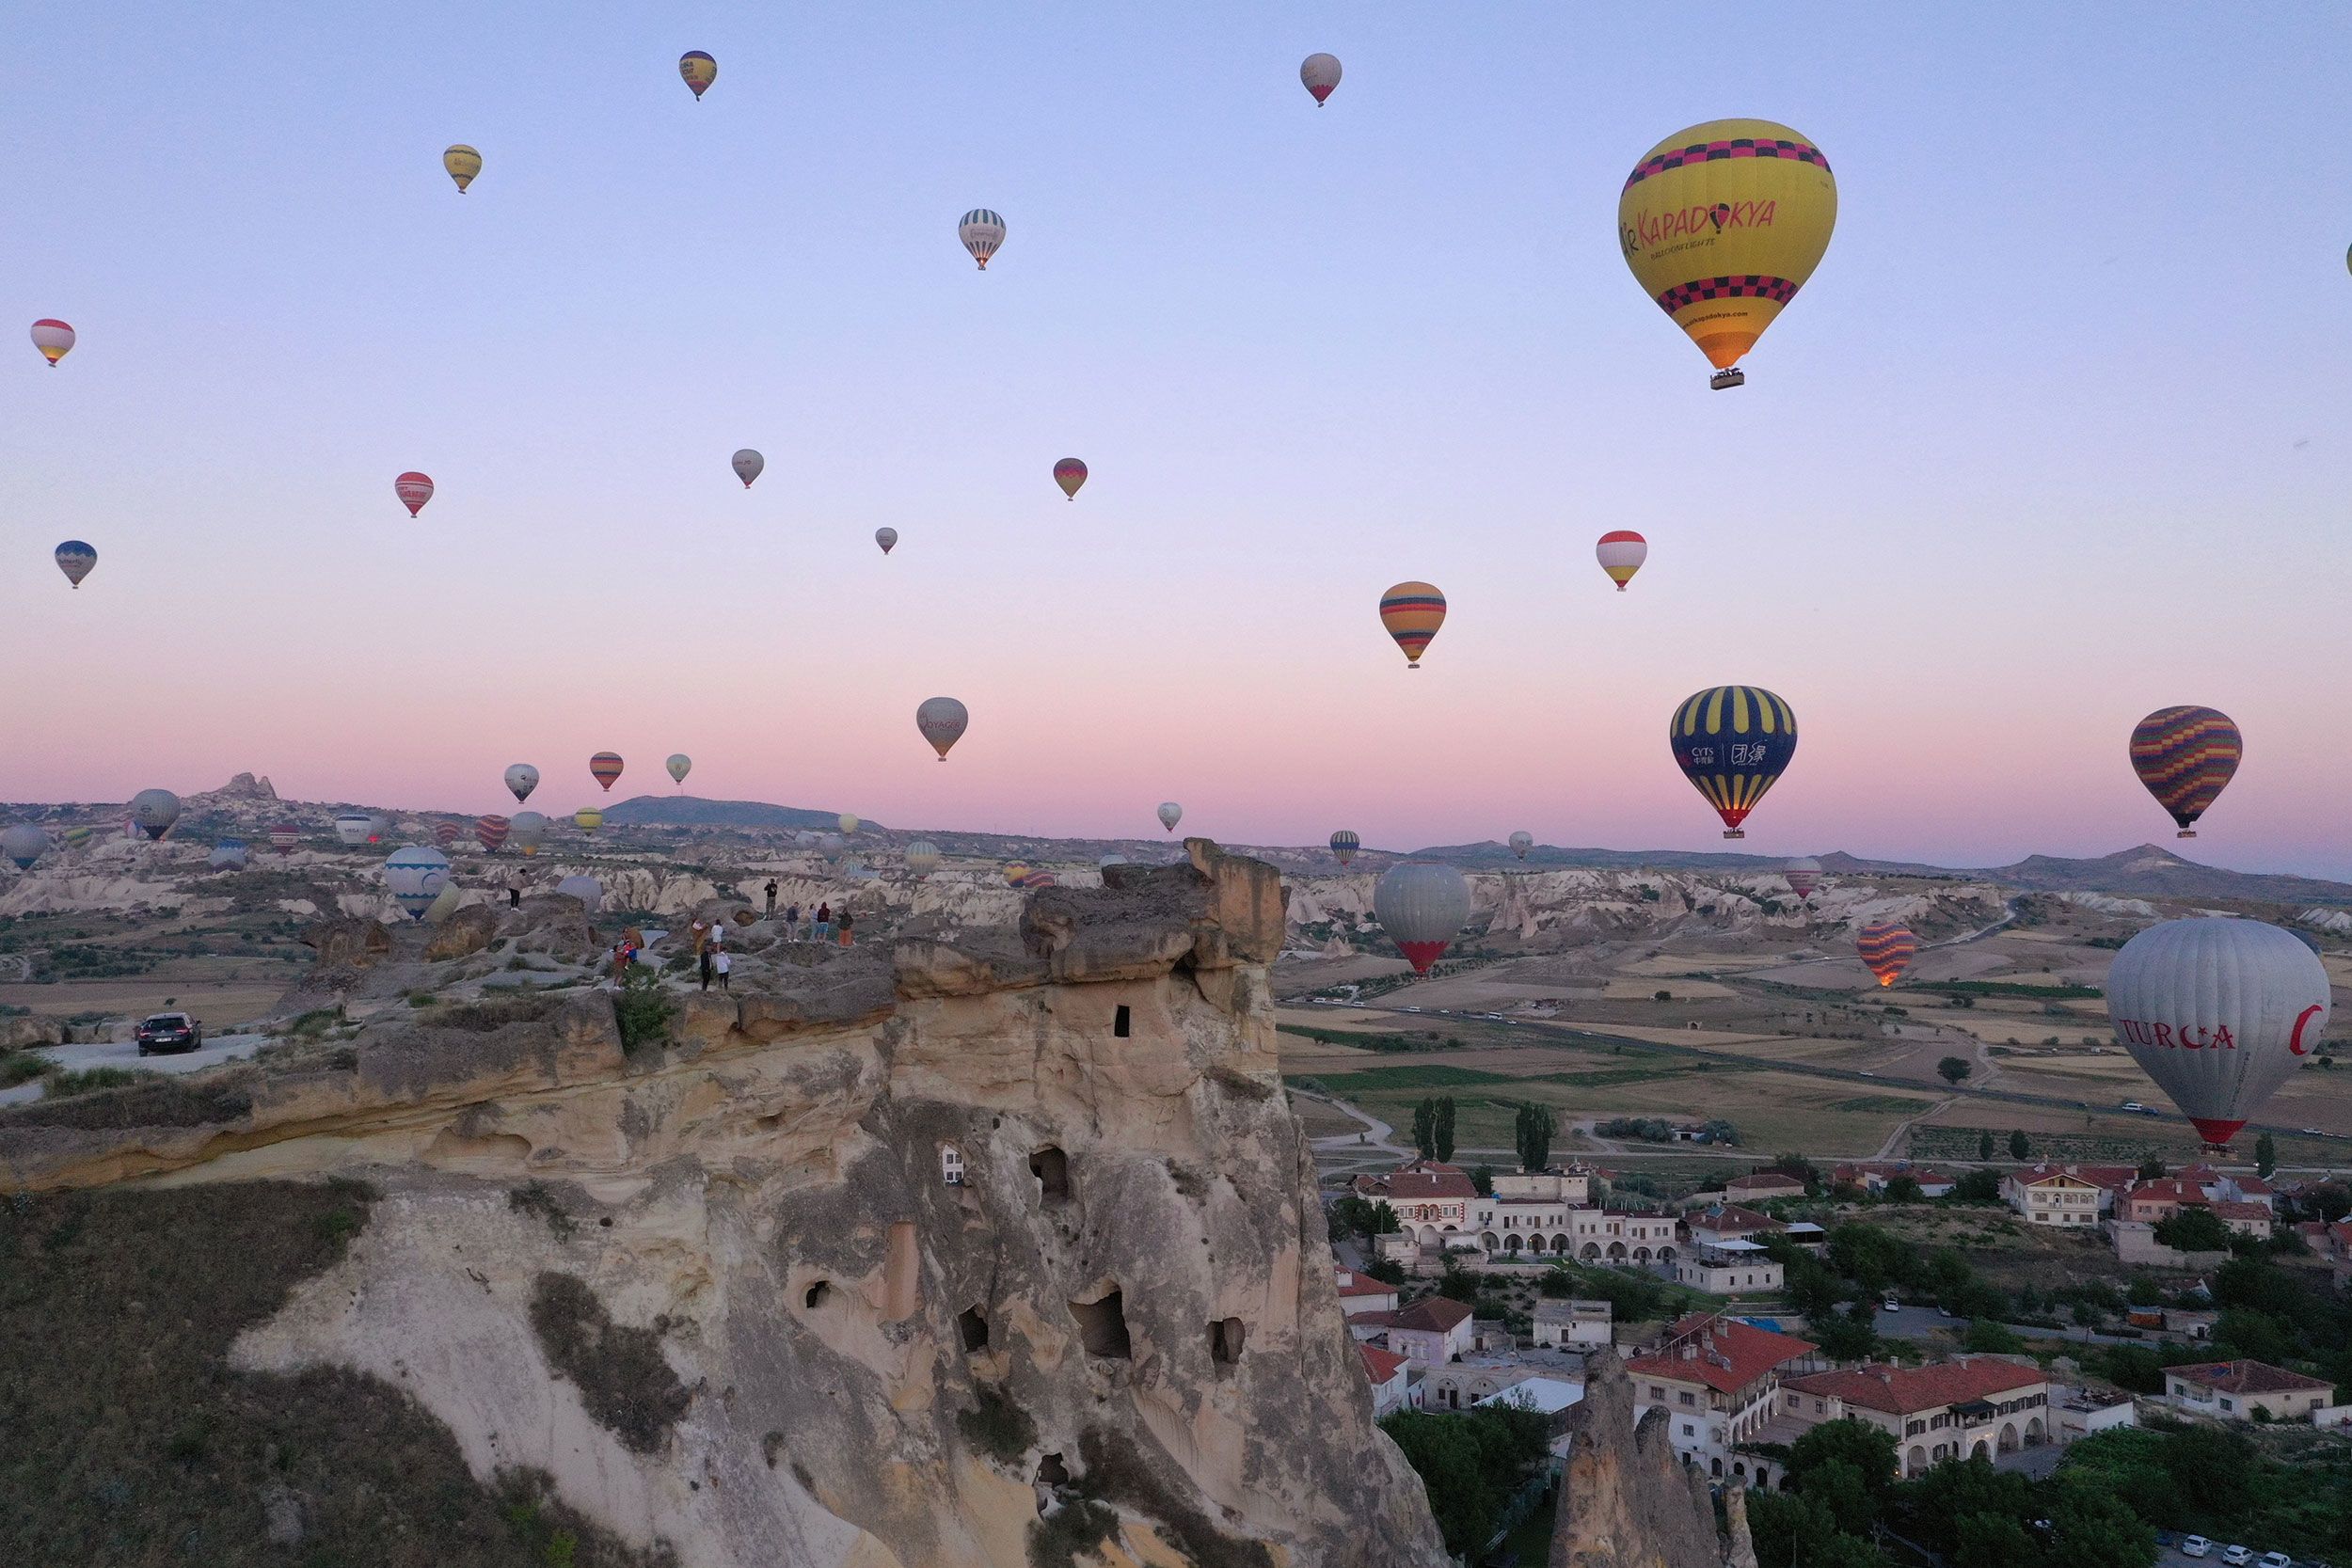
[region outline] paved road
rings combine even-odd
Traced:
[[[66,1069],[79,1071],[105,1066],[179,1075],[249,1056],[271,1037],[250,1034],[211,1037],[199,1051],[141,1058],[134,1042],[81,1043],[40,1048],[35,1053]],[[42,1085],[36,1081],[0,1091],[0,1106],[40,1098]]]

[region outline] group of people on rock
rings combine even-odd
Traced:
[[[784,942],[836,942],[843,947],[853,945],[853,912],[846,907],[836,912],[827,899],[805,913],[798,903],[787,904],[781,916],[781,932]],[[690,926],[691,947],[701,989],[707,991],[715,981],[721,991],[729,991],[733,958],[726,946],[725,920],[696,919]],[[627,928],[612,952],[612,979],[617,987],[647,944],[641,931],[633,926]],[[777,921],[778,883],[771,879],[766,886],[767,916]],[[518,893],[518,884],[510,884],[510,893]]]

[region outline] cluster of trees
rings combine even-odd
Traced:
[[[1539,1172],[1549,1168],[1551,1142],[1556,1132],[1556,1116],[1549,1106],[1529,1101],[1519,1106],[1515,1124],[1515,1144],[1523,1171]]]
[[[1750,1495],[1748,1512],[1760,1568],[1885,1568],[1891,1560],[1881,1544],[1887,1531],[1939,1556],[1947,1568],[2146,1568],[2155,1560],[2156,1544],[2151,1525],[2110,1487],[2065,1468],[2043,1481],[1997,1470],[1983,1459],[1947,1463],[1912,1481],[1898,1481],[1895,1437],[1863,1421],[1842,1420],[1814,1427],[1789,1451],[1786,1491]]]
[[[1684,1124],[1659,1117],[1613,1117],[1597,1124],[1596,1131],[1601,1137],[1627,1138],[1661,1144],[1674,1141],[1677,1131]],[[1737,1127],[1727,1119],[1712,1118],[1698,1125],[1696,1141],[1737,1148],[1741,1141]]]
[[[1400,1410],[1379,1422],[1424,1482],[1432,1510],[1449,1552],[1464,1557],[1485,1546],[1500,1528],[1511,1497],[1548,1453],[1549,1418],[1538,1413],[1503,1404],[1446,1413]]]
[[[2099,1434],[2070,1449],[2064,1474],[2112,1494],[2142,1518],[2171,1528],[2288,1553],[2300,1560],[2323,1556],[2334,1561],[2352,1549],[2352,1473],[2329,1451],[2307,1465],[2291,1464],[2268,1453],[2242,1433],[2214,1425],[2165,1425]]]
[[[1412,1139],[1421,1158],[1451,1162],[1455,1146],[1455,1103],[1453,1096],[1423,1098],[1415,1107],[1412,1127]]]

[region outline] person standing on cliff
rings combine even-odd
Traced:
[[[787,908],[784,925],[784,942],[795,943],[801,940],[800,929],[801,909],[795,901]]]
[[[729,980],[733,958],[722,947],[716,951],[712,963],[720,990],[724,992],[730,990]]]
[[[840,946],[846,947],[853,944],[852,931],[853,911],[845,906],[838,922]]]
[[[714,949],[706,945],[698,949],[698,968],[701,990],[706,991],[709,989],[714,973]]]
[[[832,915],[829,901],[819,906],[815,915],[812,932],[813,939],[820,943],[830,940],[832,933]]]
[[[779,886],[776,879],[771,877],[765,885],[766,913],[771,920],[775,913]]]

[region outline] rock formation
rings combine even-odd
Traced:
[[[351,1369],[383,1378],[445,1422],[478,1475],[518,1465],[547,1471],[568,1504],[633,1541],[668,1541],[683,1563],[875,1568],[1008,1568],[1090,1552],[1116,1568],[1436,1568],[1447,1560],[1418,1481],[1375,1424],[1355,1346],[1338,1311],[1309,1149],[1279,1085],[1266,970],[1282,943],[1283,894],[1273,870],[1194,841],[1188,865],[1118,869],[1103,890],[1046,889],[1028,897],[1020,927],[833,948],[773,942],[738,965],[735,994],[689,993],[664,1039],[626,1050],[612,992],[585,989],[388,1010],[358,1033],[187,1080],[0,1111],[0,1188],[359,1178],[381,1194],[347,1254],[238,1342],[246,1370]],[[358,974],[374,939],[328,922],[321,963]],[[543,935],[568,923],[553,900],[499,924]]]
[[[1708,1480],[1698,1470],[1686,1466],[1670,1443],[1670,1415],[1654,1407],[1634,1426],[1634,1388],[1621,1360],[1605,1349],[1587,1360],[1585,1396],[1570,1412],[1571,1449],[1560,1493],[1549,1568],[1718,1568],[1756,1562],[1739,1487],[1726,1488],[1730,1538],[1720,1532]]]

